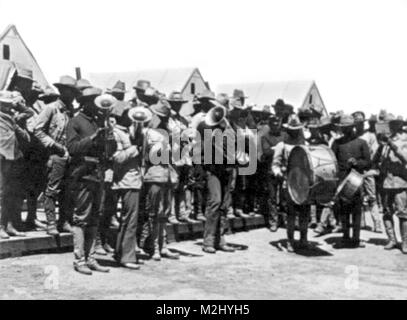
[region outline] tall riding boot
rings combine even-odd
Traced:
[[[55,210],[55,200],[49,196],[45,195],[44,207],[47,220],[47,234],[54,236],[59,235],[59,233],[57,229],[56,219]]]
[[[153,242],[153,252],[152,259],[156,261],[160,261],[161,260],[160,247],[160,237],[159,233],[160,231],[158,219],[156,217],[152,219],[152,234],[151,234]]]
[[[400,231],[402,240],[401,249],[401,250],[403,254],[407,254],[407,220],[405,219],[400,219]]]
[[[96,236],[95,243],[95,250],[96,254],[104,256],[108,255],[107,254],[106,250],[103,247],[101,233],[99,232],[98,231]]]
[[[388,242],[384,247],[385,250],[391,250],[397,247],[397,242],[395,233],[393,220],[392,217],[390,218],[386,218],[383,220],[386,233],[388,237]]]
[[[300,247],[304,249],[308,248],[308,241],[307,237],[308,229],[308,216],[305,212],[301,212],[300,215],[299,219],[300,227]]]
[[[147,241],[149,239],[151,239],[152,233],[152,223],[151,218],[147,218],[146,221],[143,222],[140,236],[139,247],[140,248],[149,252],[151,251],[151,246],[148,246]]]

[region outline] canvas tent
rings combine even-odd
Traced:
[[[226,93],[231,95],[234,89],[242,89],[247,97],[248,95],[248,101],[259,106],[272,105],[279,99],[283,99],[285,103],[291,104],[296,109],[301,108],[306,108],[313,106],[316,110],[320,110],[322,114],[327,115],[327,111],[319,91],[316,85],[315,81],[280,81],[276,82],[241,83],[219,85],[217,88],[217,92]]]
[[[17,65],[21,65],[32,70],[34,79],[42,86],[45,87],[49,86],[49,84],[45,77],[34,56],[23,40],[17,29],[14,25],[9,25],[5,30],[0,36],[0,59],[13,62]],[[5,66],[11,64],[5,63],[1,64]]]
[[[133,88],[138,80],[146,80],[150,81],[152,86],[168,96],[173,91],[180,91],[185,99],[191,102],[195,94],[198,94],[207,89],[207,85],[198,68],[175,68],[173,69],[153,69],[141,70],[133,72],[90,73],[88,77],[92,85],[99,87],[103,89],[110,88],[119,80],[125,82],[126,88],[129,92],[128,97],[132,94]],[[188,114],[192,112],[192,103],[186,104],[181,112],[184,114]]]

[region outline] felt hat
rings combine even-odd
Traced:
[[[76,87],[81,91],[85,90],[83,89],[91,88],[92,86],[90,82],[86,79],[80,79],[76,81]]]
[[[114,86],[110,89],[107,91],[110,93],[126,93],[126,88],[125,83],[119,80],[118,80]]]
[[[138,80],[135,86],[133,86],[134,89],[145,90],[149,87],[151,86],[151,82],[147,80]]]
[[[169,117],[171,114],[171,108],[168,102],[168,101],[161,99],[155,104],[150,106],[150,110],[155,114],[161,117]]]
[[[77,81],[72,77],[68,75],[65,75],[60,77],[59,82],[55,83],[53,85],[59,89],[61,87],[68,87],[73,89],[78,90],[77,85]]]
[[[199,94],[198,93],[197,99],[200,100],[204,99],[211,100],[215,100],[215,96],[213,92],[211,90],[207,89],[205,90]]]
[[[86,101],[93,100],[102,94],[102,90],[98,88],[94,87],[92,87],[84,89],[81,96],[77,98],[78,103],[82,103]]]
[[[233,93],[231,97],[233,99],[242,99],[242,98],[246,99],[249,97],[244,94],[243,90],[238,89],[234,89]]]
[[[352,115],[346,114],[344,114],[340,116],[339,121],[336,125],[340,127],[346,127],[353,126],[355,125],[355,121]]]
[[[180,92],[172,91],[167,99],[170,102],[176,102],[183,103],[183,104],[188,102],[188,100],[185,100]]]
[[[30,69],[26,68],[26,67],[19,64],[16,64],[17,76],[20,78],[26,79],[27,80],[34,81],[33,76],[33,71]]]
[[[60,96],[59,93],[58,93],[50,87],[46,87],[43,91],[44,92],[39,95],[38,99],[45,102],[48,101],[56,99]]]

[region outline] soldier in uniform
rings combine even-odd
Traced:
[[[278,143],[275,148],[272,166],[272,170],[275,177],[279,179],[286,177],[288,158],[293,148],[298,145],[302,145],[306,143],[302,133],[303,126],[297,116],[292,115],[288,120],[288,123],[284,125],[287,131],[287,135],[284,141]],[[287,189],[287,180],[284,183],[284,192],[286,196],[288,209],[287,216],[287,239],[288,237],[287,248],[287,252],[294,252],[294,236],[296,216],[299,216],[300,240],[299,247],[305,250],[308,246],[307,236],[310,207],[308,204],[302,205],[297,205],[291,198]]]
[[[197,220],[205,222],[206,218],[203,212],[204,201],[203,194],[206,182],[205,181],[205,170],[201,164],[194,164],[192,170],[191,178],[192,182],[193,198],[193,204],[196,221]],[[204,121],[206,115],[209,110],[214,107],[215,100],[215,96],[213,92],[209,90],[205,90],[197,96],[194,102],[194,112],[191,120],[190,127],[197,130],[199,125]]]
[[[365,175],[363,189],[364,205],[364,209],[362,213],[362,220],[361,225],[366,227],[366,214],[369,214],[373,222],[373,231],[378,233],[382,233],[381,221],[378,204],[376,190],[376,177],[379,171],[375,170],[369,170]],[[362,111],[357,111],[352,114],[355,120],[356,132],[361,139],[365,140],[369,148],[370,155],[371,161],[374,158],[379,146],[375,132],[365,130],[364,127],[366,120],[365,115]]]
[[[380,146],[378,151],[382,178],[382,199],[384,214],[383,219],[385,228],[388,238],[388,244],[383,248],[390,250],[397,247],[397,241],[394,229],[394,214],[399,218],[400,232],[402,240],[401,251],[407,255],[407,174],[406,170],[407,160],[407,135],[403,130],[404,122],[389,114],[386,120],[389,124],[390,130],[390,137],[383,134],[379,135]]]
[[[284,139],[284,135],[281,129],[281,124],[279,119],[274,115],[270,115],[268,122],[268,129],[266,133],[260,137],[260,147],[262,152],[258,169],[262,175],[261,180],[264,185],[264,194],[262,194],[260,201],[262,210],[265,214],[270,231],[276,232],[278,228],[278,205],[279,207],[278,195],[281,190],[281,180],[274,175],[272,171],[272,165],[275,149],[278,143],[282,142]]]
[[[43,147],[48,151],[49,155],[47,166],[47,181],[45,193],[44,207],[47,219],[47,233],[50,235],[58,235],[56,216],[56,203],[59,202],[59,207],[60,219],[58,225],[60,231],[68,232],[72,232],[67,210],[67,201],[65,183],[66,171],[69,155],[66,146],[66,131],[69,120],[73,115],[73,102],[78,93],[75,79],[69,76],[62,76],[59,82],[54,84],[58,89],[60,93],[59,99],[53,103],[45,106],[36,120],[34,127],[34,134]]]
[[[355,123],[353,117],[349,115],[343,114],[340,118],[338,126],[343,136],[333,142],[332,149],[337,158],[339,170],[339,183],[344,180],[353,168],[363,175],[364,171],[369,169],[371,164],[369,148],[366,141],[357,137],[354,130]],[[361,192],[358,192],[349,204],[340,198],[339,205],[340,215],[342,219],[343,237],[341,246],[346,247],[364,247],[364,243],[360,242],[361,213],[362,209],[362,199]],[[352,238],[350,238],[350,216],[352,220],[353,231]]]
[[[227,212],[228,207],[231,205],[231,193],[228,187],[230,176],[232,172],[225,163],[225,154],[228,158],[224,136],[222,139],[223,145],[221,146],[214,144],[212,139],[218,134],[222,135],[225,130],[229,130],[233,133],[232,129],[226,120],[226,109],[218,106],[214,112],[208,113],[198,127],[198,131],[201,137],[205,137],[205,130],[212,130],[212,137],[211,141],[204,141],[201,145],[203,157],[208,149],[212,147],[212,162],[208,164],[206,162],[203,166],[206,178],[206,191],[207,195],[206,206],[206,222],[204,228],[204,237],[202,250],[207,253],[213,254],[218,250],[226,252],[234,252],[233,248],[227,245],[224,237]],[[223,154],[224,163],[220,164],[215,163],[216,154],[220,149]]]
[[[87,275],[91,275],[93,271],[108,272],[108,269],[99,265],[95,258],[95,243],[99,218],[102,211],[102,197],[105,179],[104,175],[109,160],[116,150],[117,144],[112,135],[112,131],[108,126],[106,111],[114,105],[116,99],[110,95],[98,96],[95,100],[88,99],[84,101],[82,110],[73,118],[69,121],[67,131],[67,147],[72,159],[69,168],[71,189],[73,193],[74,210],[73,217],[74,257],[74,269],[78,272]],[[100,95],[102,91],[98,89]]]
[[[140,242],[140,247],[146,250],[146,241],[149,236],[153,241],[153,245],[152,260],[160,261],[162,257],[172,259],[179,259],[179,255],[171,252],[167,247],[166,223],[171,211],[173,189],[178,182],[178,177],[177,173],[170,162],[171,152],[171,145],[169,139],[170,135],[168,125],[169,120],[171,113],[170,104],[165,100],[159,100],[157,104],[152,105],[150,109],[154,114],[153,118],[150,122],[149,126],[145,131],[145,135],[146,171],[144,175],[145,208],[145,212],[148,217],[143,226],[143,230]],[[154,159],[154,157],[159,157],[159,159]]]
[[[188,144],[183,138],[183,133],[185,133],[189,125],[188,120],[179,113],[183,105],[189,101],[184,100],[180,92],[172,92],[167,99],[171,107],[171,115],[169,119],[169,129],[172,135],[172,139],[173,147],[179,150],[173,150],[173,153],[177,153],[176,157],[180,159],[175,159],[173,154],[173,164],[178,174],[179,180],[178,185],[175,187],[171,215],[169,219],[170,224],[171,223],[183,222],[190,223],[196,222],[191,218],[192,214],[192,193],[189,185],[189,180],[191,175],[192,165],[192,160],[190,154],[184,152]]]

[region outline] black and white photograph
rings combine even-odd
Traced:
[[[406,300],[407,292],[407,0],[232,0],[69,0],[0,0],[0,300],[130,300],[155,301],[143,307],[155,319],[234,316],[245,319],[256,314],[256,300]]]

